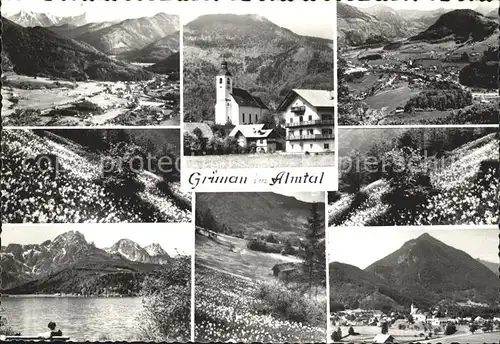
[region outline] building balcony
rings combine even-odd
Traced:
[[[315,126],[333,126],[334,124],[334,120],[314,120],[310,121],[294,122],[289,122],[285,123],[285,126],[290,128],[291,127],[296,127]]]
[[[301,113],[305,112],[305,106],[293,106],[295,107],[291,107],[291,112],[297,113]]]
[[[286,140],[291,141],[310,140],[327,140],[334,139],[334,135],[333,133],[331,134],[314,134],[294,135],[287,135]]]

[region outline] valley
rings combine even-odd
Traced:
[[[164,14],[110,23],[70,24],[76,18],[53,18],[49,20],[41,13],[27,12],[20,15],[11,16],[12,21],[2,17],[4,30],[2,58],[2,116],[6,126],[72,126],[149,125],[180,126],[179,39],[179,17]],[[141,49],[152,46],[155,50],[154,56],[150,55],[151,47],[145,53]]]
[[[340,3],[338,7],[339,13],[339,48],[339,81],[341,85],[339,95],[339,125],[392,125],[415,124],[493,124],[498,122],[494,108],[498,106],[499,97],[494,91],[496,84],[494,61],[498,52],[498,31],[495,18],[470,10],[422,11],[421,17],[411,17],[401,10],[397,11],[385,5],[376,5],[366,8],[359,8]],[[381,32],[376,36],[350,40],[345,37],[345,28],[359,25],[378,25]],[[470,24],[462,26],[466,22]]]

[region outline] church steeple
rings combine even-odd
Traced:
[[[229,76],[233,76],[232,75],[228,69],[227,64],[227,63],[224,59],[221,63],[221,68],[219,72],[219,75]]]

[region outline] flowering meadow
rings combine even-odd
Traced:
[[[138,193],[134,200],[114,194],[97,182],[100,174],[100,166],[96,161],[99,157],[92,158],[79,153],[85,148],[73,149],[78,145],[73,143],[64,145],[62,140],[57,142],[46,137],[41,137],[28,130],[3,130],[2,147],[1,211],[2,210],[2,223],[32,223],[123,222],[188,222],[190,218],[190,211],[177,208],[169,197],[156,187],[156,179],[147,174],[138,172],[138,180],[144,184],[144,189]],[[50,168],[38,168],[27,163],[28,159],[34,159],[43,154],[57,157],[57,165]]]
[[[326,342],[326,315],[323,325],[291,321],[272,312],[264,312],[260,310],[267,308],[263,304],[264,300],[258,297],[262,283],[249,280],[197,265],[195,279],[196,283],[195,294],[195,341],[200,342],[255,342],[272,343],[295,342]],[[306,299],[302,302],[312,302],[311,307],[315,307],[314,301]],[[323,313],[326,314],[326,304]]]
[[[427,171],[428,181],[421,184],[402,185],[396,194],[395,189],[396,181],[385,177],[362,188],[357,194],[343,193],[338,200],[330,205],[328,213],[330,226],[406,225],[489,225],[496,224],[500,221],[498,201],[499,193],[499,171],[498,167],[499,153],[499,138],[493,133],[467,143],[447,153],[444,162],[437,164],[437,158],[419,157],[412,162],[419,166],[411,166],[414,170]],[[418,205],[406,207],[395,204],[404,197],[419,197]],[[405,173],[407,178],[415,180],[417,174]],[[355,199],[360,195],[366,195],[360,205]],[[388,201],[390,194],[403,196],[395,196]],[[395,155],[395,149],[387,153]],[[408,150],[411,154],[415,155],[414,151]]]

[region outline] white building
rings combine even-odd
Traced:
[[[224,125],[229,122],[234,125],[251,124],[257,124],[264,114],[269,113],[269,109],[260,98],[252,95],[246,90],[233,87],[233,77],[227,67],[227,62],[223,61],[221,64],[221,68],[216,78],[216,94],[215,117],[215,123]]]
[[[236,138],[239,146],[244,147],[248,146],[250,144],[255,143],[255,152],[260,153],[274,152],[281,146],[280,141],[284,140],[278,135],[274,129],[265,129],[265,124],[258,124],[256,125],[245,125],[235,126],[229,135]]]
[[[283,113],[285,119],[286,133],[286,152],[299,153],[312,152],[333,152],[334,148],[334,105],[333,92],[325,90],[293,89],[287,95],[278,108],[278,111]]]

